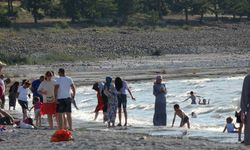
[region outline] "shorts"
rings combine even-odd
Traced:
[[[57,106],[56,102],[52,102],[54,103],[43,103],[41,107],[41,115],[46,115],[44,114],[52,115],[56,113],[56,110]]]
[[[40,109],[35,109],[34,111],[36,116],[40,115]]]
[[[58,102],[56,110],[57,113],[65,113],[66,112],[71,113],[71,98],[67,98],[63,99],[59,99],[57,100]]]
[[[117,95],[118,101],[118,108],[121,108],[121,105],[123,105],[124,110],[127,106],[127,95],[125,94],[119,94]]]
[[[189,117],[185,116],[182,120],[183,125],[184,124],[189,122]]]
[[[18,100],[18,102],[22,108],[23,109],[28,109],[28,102],[26,101]]]

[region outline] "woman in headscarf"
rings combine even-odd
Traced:
[[[154,84],[153,89],[153,93],[155,97],[155,111],[153,119],[153,122],[154,126],[166,126],[167,122],[166,105],[166,96],[167,90],[165,84],[162,83],[162,78],[161,76],[157,76],[156,78],[156,82]]]
[[[111,123],[113,128],[115,126],[115,122],[117,109],[117,92],[115,88],[113,83],[112,82],[112,78],[110,77],[106,77],[106,82],[104,88],[104,93],[107,97],[108,99],[108,108],[107,112],[108,120],[108,127],[110,127]]]

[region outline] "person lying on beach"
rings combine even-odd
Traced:
[[[175,112],[172,124],[172,128],[174,126],[174,122],[175,122],[176,115],[180,117],[181,119],[180,127],[183,127],[186,123],[189,129],[190,127],[189,117],[181,110],[179,105],[177,104],[175,104],[174,107]]]
[[[230,117],[227,117],[226,119],[226,123],[225,127],[223,131],[223,133],[227,130],[228,133],[238,133],[238,131],[233,129],[238,129],[238,128],[234,126],[236,125],[232,123],[233,121],[234,120]]]
[[[2,109],[0,107],[0,125],[12,125],[14,123],[14,119],[13,116],[12,116],[8,113]]]
[[[240,124],[239,128],[238,129],[238,141],[241,141],[241,137],[242,129],[244,124],[241,119],[242,112],[240,110],[239,112],[235,111],[236,122]]]
[[[182,102],[184,102],[188,100],[189,99],[191,99],[191,101],[192,99],[191,104],[197,104],[196,100],[196,96],[195,96],[193,91],[191,91],[190,94],[190,96],[186,99]]]
[[[204,97],[201,102],[201,100],[200,98],[198,104],[201,105],[206,105],[210,103],[210,100],[206,100]]]

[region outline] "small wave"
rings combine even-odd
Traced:
[[[221,113],[234,112],[235,110],[236,109],[231,107],[229,108],[224,108],[220,107],[216,110],[214,111],[217,113]]]

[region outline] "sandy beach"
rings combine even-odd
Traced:
[[[142,149],[148,149],[146,150],[155,149],[174,149],[178,150],[187,149],[195,150],[200,149],[213,150],[217,149],[246,150],[250,148],[241,144],[227,144],[212,142],[202,139],[194,139],[178,138],[174,138],[162,136],[151,136],[144,134],[134,134],[121,132],[117,132],[111,131],[114,129],[108,129],[104,132],[105,131],[94,131],[82,129],[78,129],[72,132],[74,140],[70,141],[56,143],[50,142],[50,138],[54,131],[52,130],[44,130],[40,129],[36,130],[28,129],[15,129],[11,127],[7,127],[6,131],[0,133],[2,139],[6,140],[1,142],[0,150],[25,149],[29,150],[38,149],[45,149],[49,150],[60,149],[64,150],[69,149],[75,149],[79,150],[84,149],[135,149],[133,150]]]
[[[24,79],[34,80],[38,78],[48,70],[52,70],[57,74],[58,68],[63,67],[66,71],[66,75],[71,76],[78,87],[85,85],[91,85],[96,81],[103,81],[107,75],[115,77],[120,76],[128,81],[132,82],[150,80],[152,82],[156,75],[162,75],[165,80],[198,78],[245,75],[250,72],[249,45],[249,31],[250,26],[247,24],[234,24],[232,25],[223,25],[203,27],[185,31],[182,30],[173,32],[140,32],[132,31],[124,33],[125,32],[106,33],[82,30],[78,32],[54,33],[45,34],[42,32],[24,31],[11,36],[11,33],[6,34],[6,39],[0,41],[0,48],[6,53],[14,53],[18,52],[20,56],[25,54],[31,57],[36,57],[47,53],[52,50],[89,57],[101,58],[94,61],[82,61],[40,65],[16,65],[6,66],[3,70],[6,76],[11,78],[12,81],[20,81]],[[104,124],[99,126],[99,131],[89,129],[84,127],[85,123],[78,122],[83,128],[76,128],[73,132],[74,141],[54,143],[50,142],[50,137],[56,131],[41,129],[34,130],[28,129],[19,129],[8,126],[5,131],[0,131],[0,138],[4,140],[0,142],[0,150],[9,150],[18,149],[22,150],[45,149],[49,150],[60,149],[136,149],[190,149],[194,150],[201,149],[235,149],[239,150],[250,149],[248,147],[236,142],[234,144],[213,142],[198,138],[187,138],[184,136],[175,137],[163,136],[153,136],[143,133],[130,133],[118,128],[112,129],[107,129]],[[153,53],[158,50],[162,51],[161,56],[152,56]],[[117,59],[108,56],[115,53]]]
[[[9,66],[3,69],[13,80],[20,80],[25,78],[32,79],[36,78],[43,74],[47,70],[52,70],[56,71],[60,67],[66,68],[67,74],[73,78],[78,87],[82,85],[88,85],[93,83],[94,81],[103,80],[106,75],[121,76],[128,80],[133,81],[152,80],[158,74],[163,75],[165,79],[169,80],[179,78],[208,77],[216,77],[220,76],[245,74],[249,72],[249,62],[248,55],[239,55],[203,54],[197,55],[167,55],[159,57],[141,57],[140,59],[126,58],[118,60],[108,61],[89,62],[69,63],[50,65],[37,65]],[[184,136],[175,137],[163,136],[153,136],[143,133],[131,133],[117,129],[106,129],[105,125],[100,126],[101,131],[91,130],[87,128],[74,129],[73,134],[74,141],[55,143],[50,142],[50,137],[56,131],[41,129],[36,130],[28,129],[18,129],[8,126],[7,130],[0,132],[0,137],[2,140],[0,149],[6,150],[10,149],[95,149],[194,149],[248,149],[250,148],[239,143],[235,144],[213,142],[198,138],[187,138]],[[84,123],[82,125],[84,128]]]

